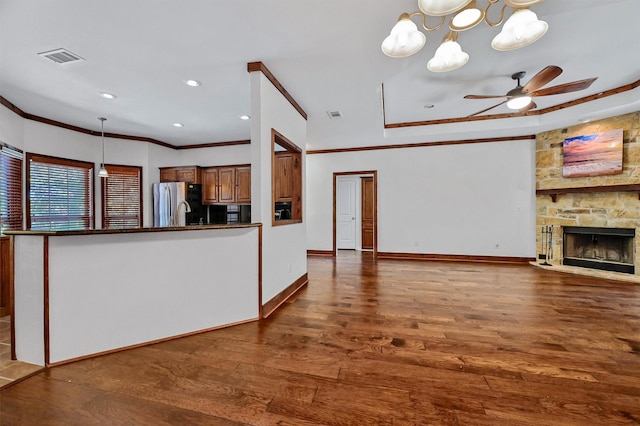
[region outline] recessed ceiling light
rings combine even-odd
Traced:
[[[117,96],[113,94],[105,92],[99,92],[100,96],[107,99],[113,99],[117,98]]]
[[[185,126],[181,123],[175,122],[177,123],[173,123],[173,126],[176,127],[183,127]]]
[[[239,118],[243,120],[249,120],[251,117],[248,115],[241,115]]]
[[[192,87],[196,87],[200,86],[201,83],[199,81],[191,79],[187,79],[189,80],[185,80],[185,84]]]

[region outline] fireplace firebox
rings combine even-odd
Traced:
[[[633,274],[635,273],[634,262],[635,257],[634,248],[635,229],[631,228],[571,227],[563,227],[563,264],[567,265]]]

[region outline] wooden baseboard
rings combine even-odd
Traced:
[[[462,255],[438,254],[408,253],[378,252],[377,257],[381,259],[418,260],[425,261],[438,261],[461,262],[501,263],[518,264],[527,264],[530,262],[535,260],[535,258],[498,256],[484,256]]]
[[[299,290],[307,284],[308,284],[308,275],[309,274],[305,273],[290,285],[268,301],[262,306],[263,318],[266,318],[270,315],[280,306],[285,302]]]
[[[310,256],[316,256],[333,257],[333,251],[329,250],[307,250],[307,255]]]

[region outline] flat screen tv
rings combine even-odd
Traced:
[[[617,129],[598,133],[574,137],[565,139],[563,143],[563,177],[567,178],[578,177],[595,176],[619,174],[623,171],[623,129]]]

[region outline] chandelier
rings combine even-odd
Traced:
[[[412,20],[414,16],[422,17],[422,26],[428,33],[442,28],[449,14],[449,31],[444,37],[434,56],[426,65],[429,70],[435,72],[446,72],[455,70],[466,64],[470,56],[465,52],[457,41],[459,33],[473,28],[483,22],[492,27],[498,27],[504,23],[500,32],[493,38],[491,46],[498,51],[507,51],[526,46],[536,41],[546,33],[548,26],[546,22],[538,20],[537,15],[528,8],[544,0],[487,0],[486,8],[482,9],[477,6],[477,0],[418,0],[419,11],[401,14],[397,22],[383,42],[381,47],[384,54],[396,58],[407,57],[419,51],[426,44],[426,37]],[[492,6],[504,1],[498,21],[490,21],[489,13]],[[427,24],[427,17],[440,17],[440,22],[431,28]],[[513,12],[505,22],[507,8],[512,8]]]

